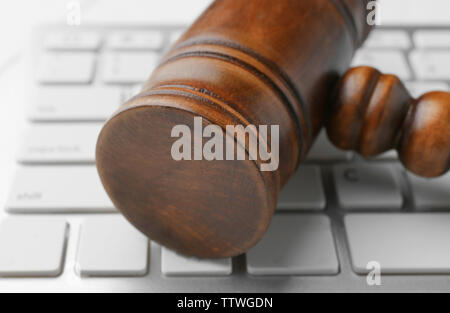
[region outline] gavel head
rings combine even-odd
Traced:
[[[235,117],[204,105],[207,97],[194,97],[195,93],[184,94],[175,89],[168,89],[156,95],[142,96],[130,102],[130,107],[119,113],[108,122],[100,135],[97,150],[98,170],[106,189],[112,200],[125,216],[154,240],[184,254],[210,258],[237,255],[251,247],[259,240],[269,224],[275,205],[280,184],[278,171],[260,171],[261,159],[251,160],[249,153],[249,143],[241,142],[227,134],[217,123],[231,123]],[[244,160],[226,160],[226,153],[231,153],[227,147],[234,147],[236,156],[243,152]],[[208,133],[210,138],[203,137]]]
[[[280,189],[294,172],[312,144],[323,123],[327,103],[337,80],[348,67],[354,52],[370,30],[366,23],[366,1],[352,0],[309,0],[305,1],[289,0],[215,1],[167,55],[145,84],[141,93],[126,103],[105,125],[98,139],[96,159],[99,174],[106,190],[116,207],[139,229],[153,240],[180,253],[205,258],[217,258],[234,256],[245,252],[260,240],[268,227],[275,209]]]

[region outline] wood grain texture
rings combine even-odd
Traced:
[[[347,69],[354,53],[370,30],[366,23],[365,1],[347,0],[251,0],[217,0],[209,7],[170,50],[145,84],[141,93],[122,106],[105,125],[98,139],[96,159],[99,173],[106,190],[116,207],[140,230],[154,240],[180,253],[205,258],[229,257],[244,253],[258,242],[268,227],[277,202],[279,192],[305,157],[323,123],[332,92],[339,78]],[[170,135],[171,128],[179,124],[192,125],[193,116],[202,116],[205,124],[219,125],[223,129],[228,125],[280,125],[280,143],[279,168],[273,172],[261,172],[258,167],[261,160],[231,161],[175,161],[171,158],[170,147],[174,140]],[[248,143],[232,138],[238,144],[248,149]]]
[[[407,169],[418,175],[426,177],[436,177],[444,174],[449,170],[450,162],[450,92],[430,92],[416,99],[412,98],[399,78],[395,75],[383,74],[371,67],[358,67],[349,70],[343,77],[338,85],[335,95],[334,104],[331,108],[327,125],[328,136],[335,145],[342,149],[355,151],[367,158],[373,157],[392,149],[396,149],[403,164]]]

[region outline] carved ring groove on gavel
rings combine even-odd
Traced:
[[[134,225],[151,239],[180,253],[203,258],[217,258],[234,256],[246,252],[261,239],[268,227],[276,206],[280,190],[304,159],[321,128],[326,124],[329,139],[340,148],[356,150],[364,156],[370,157],[393,148],[397,148],[401,160],[409,170],[424,176],[438,176],[449,170],[450,122],[450,96],[446,93],[430,93],[414,101],[396,76],[382,74],[375,69],[364,67],[353,69],[344,75],[349,66],[354,53],[371,31],[367,23],[367,1],[355,0],[216,0],[199,18],[167,54],[145,84],[141,92],[121,107],[106,123],[98,139],[96,158],[98,171],[105,189],[115,205]],[[279,166],[273,171],[260,171],[263,160],[248,158],[244,160],[175,160],[170,153],[173,144],[172,129],[179,124],[194,129],[194,117],[202,117],[202,126],[217,125],[227,139],[226,125],[279,125]],[[230,140],[249,154],[249,141],[233,135]],[[266,142],[259,141],[270,154],[270,133]],[[194,145],[204,142],[205,138],[193,138]],[[253,136],[265,138],[257,128]]]

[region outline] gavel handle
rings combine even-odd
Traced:
[[[357,67],[351,69],[346,73],[338,84],[326,124],[328,136],[335,145],[342,149],[355,151],[367,158],[375,156],[392,149],[397,149],[401,161],[406,168],[415,174],[426,177],[436,177],[444,174],[449,170],[450,164],[450,92],[431,92],[423,95],[417,99],[413,98],[398,77],[394,75],[383,74],[371,67]]]

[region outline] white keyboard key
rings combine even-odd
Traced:
[[[445,175],[437,178],[428,179],[417,176],[411,173],[408,173],[408,177],[411,185],[413,200],[416,208],[421,209],[446,209],[450,210],[450,174]]]
[[[95,166],[21,166],[17,171],[6,207],[8,211],[20,213],[54,213],[71,212],[77,213],[86,212],[114,212],[115,210],[113,205],[102,186]]]
[[[415,32],[413,36],[415,44],[418,48],[450,48],[450,30],[421,30]]]
[[[3,220],[0,224],[0,276],[58,276],[62,271],[67,231],[68,229],[66,221],[62,219],[58,219],[22,217],[13,217]]]
[[[44,39],[44,47],[49,50],[66,50],[89,51],[94,51],[98,50],[101,44],[101,38],[100,34],[93,32],[79,31],[75,31],[71,32],[68,31],[64,32],[57,32],[51,33],[46,35]]]
[[[148,52],[112,52],[105,55],[104,65],[103,79],[106,83],[129,84],[142,83],[148,78],[153,70],[157,66],[158,57],[156,53]]]
[[[247,253],[247,272],[253,275],[332,275],[339,273],[339,265],[338,261],[329,219],[325,216],[319,215],[291,214],[280,214],[274,216],[271,224],[267,232],[259,243]]]
[[[341,150],[335,147],[329,140],[325,131],[322,131],[316,139],[307,156],[307,161],[343,161],[350,160],[353,155],[351,152]]]
[[[353,61],[352,66],[370,66],[374,67],[378,69],[382,72],[386,74],[394,74],[405,80],[411,79],[411,72],[409,68],[404,54],[400,51],[372,50],[367,50],[363,49],[358,51],[355,56]]]
[[[97,139],[103,124],[93,124],[89,123],[85,124],[42,124],[31,124],[28,129],[18,156],[19,161],[23,163],[95,163],[95,150]]]
[[[411,52],[410,57],[412,65],[418,79],[427,80],[446,80],[450,79],[450,51],[421,51],[418,50]]]
[[[407,32],[403,31],[389,30],[374,30],[364,44],[364,48],[388,48],[409,49],[411,46],[411,41]]]
[[[158,31],[137,31],[129,32],[124,31],[120,32],[115,32],[108,36],[107,43],[108,48],[115,50],[158,50],[162,49],[164,42],[164,38],[162,32]]]
[[[338,204],[342,208],[353,210],[376,209],[400,209],[403,204],[403,199],[401,190],[394,174],[394,166],[387,164],[354,164],[348,165],[342,164],[333,167],[333,177],[337,195]]]
[[[369,270],[365,269],[369,262],[376,262],[380,265],[382,274],[450,274],[450,251],[449,247],[450,237],[450,214],[354,214],[345,217],[345,224],[354,271],[360,274],[366,274]]]
[[[113,216],[89,218],[82,223],[80,233],[76,269],[79,275],[84,276],[140,276],[147,274],[148,254],[148,250],[149,244],[148,239],[131,225],[125,218],[120,215]]]
[[[407,88],[413,97],[417,98],[421,96],[426,93],[433,91],[448,91],[449,87],[446,83],[442,82],[423,82],[418,81],[414,82],[408,82],[405,84]]]
[[[180,39],[184,32],[185,31],[174,31],[176,32],[172,32],[169,37],[169,44],[171,45],[173,44]]]
[[[35,99],[30,111],[29,118],[33,121],[103,121],[109,118],[114,111],[118,109],[122,101],[121,90],[118,88],[95,86],[96,87],[58,86],[51,87],[43,86],[38,88]]]
[[[142,91],[143,85],[141,84],[135,84],[137,85],[133,85],[124,87],[122,94],[122,98],[124,103],[131,99],[132,98],[137,95]]]
[[[223,259],[216,259],[212,260],[206,259],[198,259],[191,257],[186,257],[178,254],[166,248],[162,247],[161,254],[162,252],[161,266],[161,270],[164,275],[171,276],[229,276],[232,272],[232,265],[231,258]]]
[[[95,65],[95,55],[91,53],[67,53],[60,52],[56,53],[45,53],[39,61],[39,65],[37,71],[37,79],[39,83],[48,84],[87,84],[91,82],[93,78]]]
[[[300,210],[304,209],[309,210],[321,210],[325,208],[326,202],[321,175],[320,169],[318,166],[302,165],[290,179],[286,186],[284,186],[280,194],[277,209],[280,210]]]

